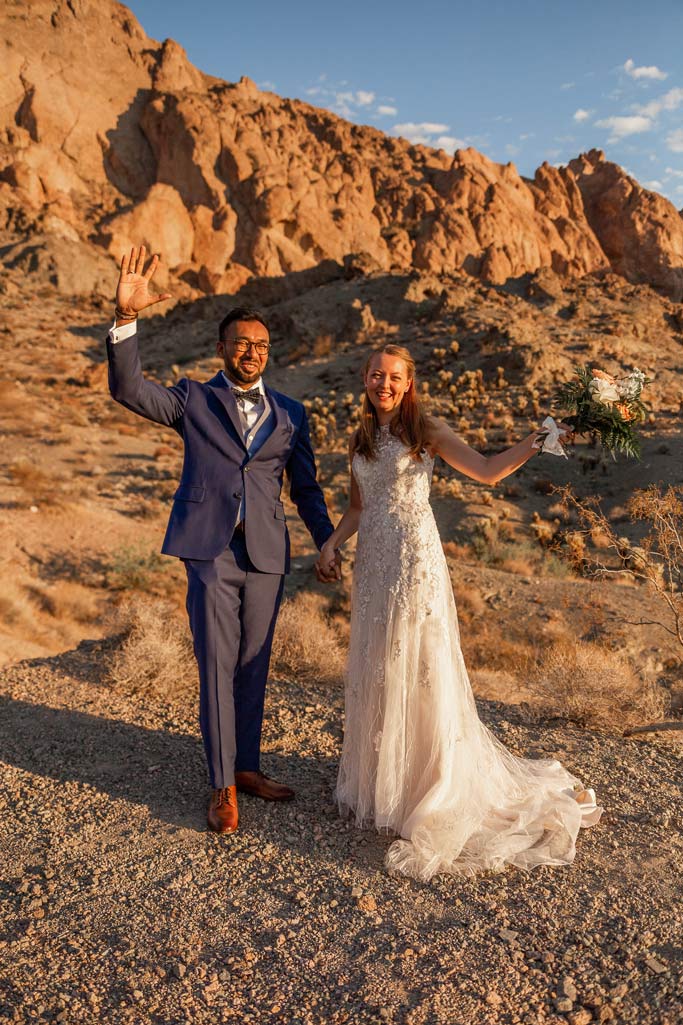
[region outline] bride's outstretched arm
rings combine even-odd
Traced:
[[[534,432],[515,445],[499,453],[487,457],[478,452],[462,440],[444,421],[432,420],[428,439],[428,447],[433,455],[437,454],[453,468],[482,483],[492,485],[514,472],[540,450],[532,447],[534,442],[544,432]],[[570,433],[571,429],[566,424],[557,425]]]

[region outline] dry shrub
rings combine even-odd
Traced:
[[[27,398],[26,392],[13,381],[3,378],[0,382],[0,421],[14,427],[13,433],[22,429],[22,421],[31,419],[33,406]]]
[[[529,679],[540,700],[540,706],[545,713],[563,717],[583,725],[611,732],[621,732],[629,726],[661,719],[667,707],[666,693],[662,688],[641,678],[626,659],[616,652],[594,643],[572,640],[561,640],[546,648],[531,668]]]
[[[525,577],[531,577],[538,572],[537,560],[531,558],[525,553],[505,555],[500,562],[500,568],[506,572],[519,575]]]
[[[186,623],[170,603],[159,600],[136,598],[125,603],[118,609],[116,626],[123,634],[122,644],[114,657],[109,676],[113,684],[134,692],[146,694],[152,693],[164,696],[172,695],[196,684],[197,672],[189,630]]]
[[[494,701],[506,704],[519,704],[523,701],[533,700],[533,695],[528,685],[525,675],[519,671],[512,673],[504,669],[490,670],[480,668],[472,672],[472,687],[477,698],[486,701]]]
[[[35,608],[32,604],[29,596],[25,589],[21,587],[7,574],[3,574],[3,581],[2,594],[0,594],[0,623],[15,627],[22,625],[31,625],[35,617]]]
[[[275,673],[300,680],[312,680],[325,683],[338,683],[342,678],[345,662],[345,651],[338,632],[324,606],[324,599],[312,592],[299,592],[296,596],[283,602],[276,626],[272,652],[272,668]]]
[[[459,618],[461,623],[468,622],[483,615],[487,611],[487,606],[481,593],[481,589],[461,581],[457,581],[454,585],[454,594]]]
[[[52,614],[57,618],[70,619],[79,623],[93,623],[99,618],[101,607],[101,598],[91,589],[75,581],[67,580],[58,580],[52,584],[48,592],[54,610]]]
[[[62,482],[58,476],[44,471],[28,460],[20,460],[9,465],[8,470],[12,483],[24,492],[25,498],[19,503],[23,505],[38,504],[57,506],[63,502],[63,487]]]

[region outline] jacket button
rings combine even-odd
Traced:
[[[233,493],[233,498],[238,499],[240,499],[242,496],[242,492],[237,491]]]
[[[244,473],[249,472],[249,466],[245,466],[244,469]]]

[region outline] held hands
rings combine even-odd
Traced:
[[[339,550],[325,543],[321,549],[319,558],[315,566],[316,576],[319,581],[328,583],[337,580],[341,580],[341,555]]]
[[[144,245],[140,247],[133,247],[128,255],[124,255],[121,260],[121,269],[116,294],[116,301],[117,319],[134,319],[141,311],[149,306],[172,298],[172,294],[166,293],[154,295],[149,290],[149,285],[159,263],[159,255],[153,256],[146,271],[144,269],[146,250]]]

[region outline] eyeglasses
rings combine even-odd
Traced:
[[[254,341],[244,338],[238,338],[230,340],[236,354],[243,354],[253,347],[258,355],[263,356],[269,352],[270,344],[264,341]]]

